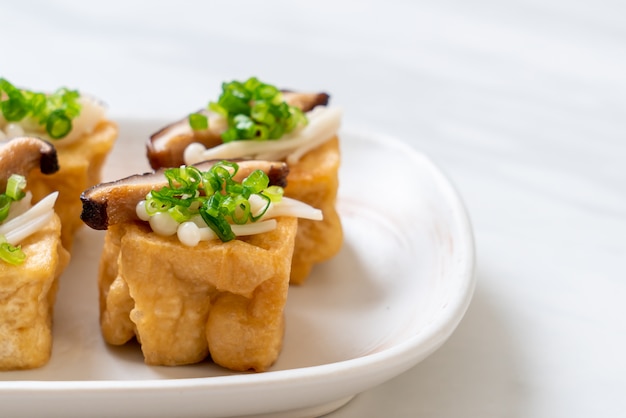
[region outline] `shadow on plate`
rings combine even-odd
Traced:
[[[421,417],[450,417],[471,416],[494,417],[524,417],[521,407],[524,403],[524,392],[522,386],[523,366],[513,341],[513,330],[505,323],[499,311],[505,309],[487,295],[481,284],[490,280],[481,280],[485,275],[478,272],[477,285],[472,302],[465,316],[452,336],[438,351],[404,374],[382,386],[357,396],[355,400],[329,416],[333,418],[364,416],[385,416],[389,418],[410,416]],[[386,404],[380,399],[393,399],[395,415],[390,413]]]

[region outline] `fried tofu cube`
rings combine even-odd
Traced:
[[[66,249],[71,250],[75,233],[83,224],[80,218],[82,207],[80,196],[85,189],[100,182],[103,165],[116,140],[118,133],[117,125],[111,121],[104,120],[97,125],[93,132],[67,145],[56,146],[60,170],[53,174],[43,174],[38,170],[33,170],[28,177],[28,183],[33,195],[33,201],[37,202],[54,191],[59,191],[59,196],[56,203],[56,211],[61,219],[62,227],[62,242]]]
[[[52,343],[52,318],[59,277],[69,261],[69,254],[62,245],[60,238],[61,224],[58,216],[54,215],[50,222],[43,228],[21,242],[21,247],[26,256],[25,262],[20,265],[13,265],[0,261],[0,370],[28,369],[42,366],[48,362],[51,355]]]
[[[336,137],[303,156],[298,163],[290,165],[290,169],[285,190],[286,196],[299,200],[323,211],[323,221],[315,221],[304,219],[299,220],[291,271],[291,283],[302,284],[310,274],[313,265],[328,260],[337,254],[343,244],[343,232],[339,216],[336,207],[336,200],[338,189],[338,173],[340,161],[339,139]]]
[[[277,219],[277,227],[272,231],[224,242],[217,240],[199,243],[196,247],[187,247],[181,244],[176,237],[163,237],[152,232],[147,225],[127,223],[110,226],[106,233],[99,274],[101,327],[104,338],[109,344],[122,345],[134,337],[140,342],[146,364],[174,366],[200,362],[209,355],[215,363],[232,370],[241,371],[251,370],[264,371],[274,363],[281,350],[284,331],[284,309],[288,292],[290,268],[298,222],[296,218],[285,217]]]

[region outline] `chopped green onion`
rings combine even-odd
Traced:
[[[46,125],[46,129],[49,135],[53,139],[59,139],[67,135],[71,131],[72,127],[72,121],[63,110],[57,109],[50,114],[47,120]]]
[[[33,92],[30,96],[30,101],[32,109],[33,114],[42,114],[46,111],[47,101],[46,94]]]
[[[269,179],[267,175],[261,170],[255,170],[242,181],[244,188],[248,189],[250,194],[256,194],[261,192],[266,189],[269,185]]]
[[[208,103],[208,109],[225,117],[228,122],[228,127],[221,135],[223,143],[239,140],[271,140],[278,139],[287,134],[308,123],[306,116],[299,108],[287,104],[283,99],[282,94],[278,88],[272,85],[262,82],[253,76],[244,82],[236,81],[222,83],[222,92],[217,101]],[[192,129],[196,130],[195,125],[198,121],[192,121],[191,114],[189,120]]]
[[[0,110],[1,110],[4,117],[7,121],[18,121],[24,118],[28,113],[28,103],[21,91],[4,79],[0,77],[0,98],[2,98],[2,93],[6,94],[6,99],[1,102]]]
[[[81,106],[78,100],[80,96],[76,90],[61,88],[50,94],[46,94],[17,88],[4,78],[0,78],[0,112],[7,121],[18,122],[26,118],[31,118],[44,128],[51,139],[60,139],[66,136],[72,130],[72,120],[80,114]]]
[[[213,230],[220,240],[224,242],[230,241],[235,238],[235,234],[234,234],[230,225],[225,218],[210,213],[206,210],[205,206],[200,208],[200,214],[205,223]]]
[[[256,125],[252,119],[248,116],[244,114],[238,114],[233,117],[232,123],[233,123],[236,131],[240,139],[250,139],[254,138],[256,130]]]
[[[234,224],[244,224],[248,221],[250,214],[250,204],[247,198],[242,195],[228,195],[221,201],[220,208],[224,214],[229,215]]]
[[[244,88],[249,91],[254,91],[261,86],[261,82],[255,77],[251,77],[245,82],[244,83]]]
[[[190,212],[188,208],[183,206],[172,206],[168,211],[168,212],[173,219],[179,223],[185,222],[191,218],[191,216]]]
[[[4,221],[8,216],[11,204],[13,201],[10,197],[5,194],[0,194],[0,222]]]
[[[214,102],[210,102],[208,106],[208,109],[213,112],[223,116],[226,117],[228,116],[228,111],[218,104],[219,103]]]
[[[189,115],[189,123],[192,129],[195,131],[208,129],[208,119],[205,115],[197,113],[194,113]]]
[[[239,169],[238,163],[222,161],[213,166],[205,173],[192,166],[182,166],[178,168],[171,168],[163,171],[169,185],[158,190],[154,190],[147,194],[145,208],[147,213],[151,216],[159,212],[167,212],[176,222],[181,223],[189,220],[196,215],[200,216],[222,241],[228,241],[236,238],[230,224],[245,224],[249,222],[256,222],[267,210],[273,199],[268,196],[282,196],[282,188],[275,186],[268,187],[269,181],[267,174],[260,170],[255,170],[241,182],[232,179]],[[253,216],[249,199],[252,194],[258,195],[267,202],[260,215]]]
[[[274,125],[276,122],[276,117],[269,111],[270,104],[264,101],[259,101],[252,106],[251,113],[251,118],[259,122],[260,123],[264,123],[268,125]]]
[[[221,134],[222,141],[225,143],[237,140],[238,138],[239,140],[237,131],[234,127],[230,127],[225,131]]]
[[[262,195],[267,196],[271,201],[275,203],[280,201],[282,198],[284,193],[284,189],[282,187],[278,186],[268,186],[262,193]]]
[[[2,235],[0,238],[2,241],[0,244],[0,259],[10,264],[15,265],[20,265],[25,261],[26,257],[20,246],[14,246],[7,242],[6,243],[6,238]]]
[[[6,195],[15,201],[22,199],[25,195],[24,190],[26,186],[26,179],[24,176],[16,174],[12,174],[9,178],[7,182]]]
[[[0,222],[4,221],[8,216],[11,204],[15,201],[21,200],[25,195],[24,190],[26,186],[26,179],[24,176],[16,174],[12,174],[7,181],[7,184],[5,193],[0,194]]]

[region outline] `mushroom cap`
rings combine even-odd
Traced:
[[[37,137],[27,136],[15,137],[7,141],[0,141],[0,190],[5,190],[7,179],[13,174],[19,174],[25,176],[32,170],[37,168],[44,174],[51,174],[58,171],[59,167],[56,148],[50,143]]]
[[[105,230],[111,225],[128,222],[137,221],[136,208],[137,203],[144,199],[151,190],[157,190],[169,184],[164,175],[165,168],[155,171],[134,175],[110,182],[98,184],[89,188],[82,193],[80,197],[83,207],[80,217],[86,225],[96,230]],[[271,185],[286,187],[286,180],[289,169],[286,163],[254,160],[238,161],[239,169],[234,177],[235,180],[241,181],[255,170],[260,169],[268,175]],[[219,161],[215,160],[193,165],[202,171],[206,171]]]

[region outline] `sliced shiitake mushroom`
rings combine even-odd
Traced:
[[[190,144],[194,142],[202,143],[206,147],[212,147],[221,144],[219,124],[213,123],[213,117],[209,122],[211,129],[193,131],[186,117],[166,126],[151,136],[147,142],[147,157],[152,168],[157,169],[164,167],[177,167],[184,164],[183,155],[185,148]],[[195,113],[201,113],[209,117],[208,113],[204,110],[200,110]]]
[[[318,106],[327,106],[331,97],[326,93],[309,93],[297,92],[289,90],[283,90],[283,98],[288,104],[300,108],[302,111],[307,112]]]
[[[186,147],[193,142],[198,142],[209,148],[221,144],[221,133],[226,129],[223,118],[211,117],[205,109],[197,112],[209,116],[209,129],[195,131],[189,126],[188,118],[181,119],[163,128],[151,136],[147,142],[147,157],[152,168],[157,169],[164,167],[176,167],[184,164],[183,153]],[[330,96],[325,93],[305,93],[283,90],[283,98],[287,103],[307,112],[320,105],[324,106],[328,104]]]
[[[81,218],[86,225],[97,230],[106,230],[111,225],[138,220],[136,213],[136,206],[138,202],[144,199],[151,190],[160,189],[168,184],[163,174],[164,169],[151,172],[131,176],[111,182],[98,184],[84,191],[80,197],[83,207]],[[269,176],[270,184],[285,187],[289,169],[286,163],[254,160],[238,161],[239,169],[234,177],[238,182],[242,180],[255,170],[259,169],[264,171]],[[194,166],[205,172],[217,161],[208,161]]]
[[[38,168],[43,174],[52,174],[59,170],[56,148],[51,143],[36,137],[25,136],[23,137],[16,137],[9,140],[0,142],[0,190],[6,189],[6,182],[11,174],[19,174],[25,176],[32,170]]]

